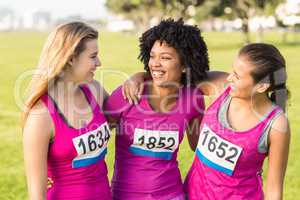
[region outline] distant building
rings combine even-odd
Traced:
[[[125,31],[129,31],[129,32],[134,30],[135,26],[133,22],[133,21],[126,19],[121,18],[123,17],[117,16],[110,16],[110,19],[107,20],[106,28],[110,31],[114,32]]]
[[[14,27],[14,25],[15,15],[13,10],[8,8],[0,8],[0,31],[8,31],[13,29]]]
[[[48,12],[38,11],[34,13],[33,14],[33,24],[32,24],[34,29],[36,29],[42,31],[49,29],[52,25],[51,14]]]
[[[44,31],[49,29],[53,24],[51,17],[51,13],[43,11],[29,12],[25,12],[20,15],[16,14],[15,13],[12,9],[4,8],[0,8],[0,31],[4,31],[25,30],[33,30]]]

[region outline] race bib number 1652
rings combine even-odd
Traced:
[[[197,148],[196,154],[201,161],[208,166],[224,173],[231,176],[232,175],[238,160],[242,152],[242,148],[220,137],[215,133],[205,124],[201,130]]]

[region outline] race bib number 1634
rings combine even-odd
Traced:
[[[103,159],[107,151],[107,144],[110,137],[110,130],[107,121],[100,126],[96,129],[94,130],[81,135],[75,138],[73,138],[73,144],[77,152],[77,157],[73,159],[72,166],[74,168],[82,167],[90,165],[95,163],[99,160]]]

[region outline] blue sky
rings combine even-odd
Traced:
[[[106,18],[107,14],[104,4],[106,0],[0,0],[0,7],[7,7],[11,8],[16,11],[17,15],[21,15],[25,13],[29,13],[34,12],[38,10],[45,11],[49,11],[52,15],[53,18],[66,17],[66,16],[79,14],[86,18]]]

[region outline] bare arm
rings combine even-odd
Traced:
[[[208,75],[207,79],[202,81],[197,85],[206,96],[218,96],[228,84],[227,78],[229,74],[225,72],[217,71],[210,71],[207,73]]]
[[[189,124],[188,128],[187,128],[186,132],[188,139],[189,145],[192,150],[195,151],[197,146],[199,137],[200,129],[200,120],[198,118],[194,118]]]
[[[128,99],[128,100],[130,104],[134,104],[133,103],[137,104],[143,91],[144,85],[144,81],[145,79],[149,79],[150,77],[149,73],[145,72],[137,72],[124,82],[122,90],[124,98]],[[221,93],[228,83],[227,81],[228,73],[219,71],[210,71],[206,80],[201,81],[197,86],[198,87],[199,87],[204,94],[204,95],[212,97],[216,97]]]
[[[283,113],[274,123],[270,132],[269,137],[270,144],[269,149],[269,160],[268,165],[267,182],[265,195],[267,200],[283,200],[283,186],[285,173],[287,165],[289,149],[290,137],[290,131],[288,122]]]
[[[46,108],[42,103],[43,102],[38,102],[32,109],[25,124],[23,134],[23,144],[24,156],[25,168],[27,179],[29,199],[34,200],[42,200],[46,199],[47,179],[47,160],[48,148],[50,140],[52,136],[53,128],[53,124],[50,116]]]

